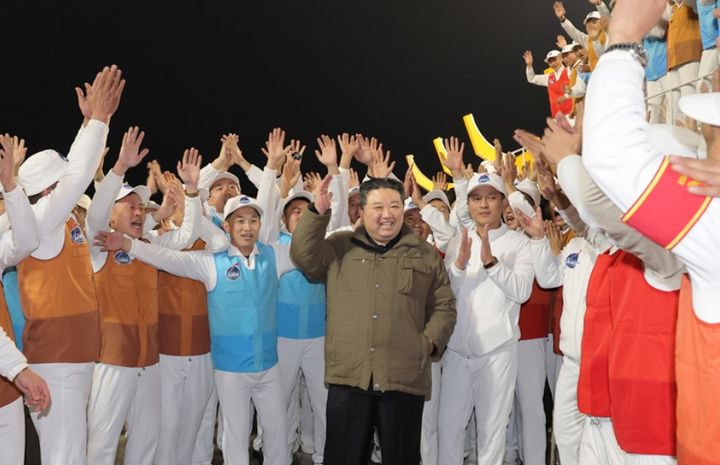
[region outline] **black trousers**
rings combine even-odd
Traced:
[[[329,385],[327,405],[327,430],[324,454],[324,465],[365,465],[369,464],[370,444],[374,425],[378,430],[383,465],[418,465],[420,461],[420,445],[422,414],[425,397],[398,392],[367,391],[352,387],[337,385]]]

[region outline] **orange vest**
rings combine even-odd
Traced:
[[[98,306],[93,285],[93,274],[88,245],[77,222],[72,217],[67,221],[63,246],[58,256],[48,260],[42,260],[29,256],[18,264],[17,269],[21,304],[26,318],[26,324],[23,336],[24,353],[30,363],[84,363],[96,361],[99,351],[99,333]]]
[[[519,318],[520,340],[527,340],[547,337],[549,316],[554,305],[556,290],[547,290],[542,288],[538,285],[536,280],[534,280],[531,295],[528,301],[521,305]]]
[[[108,253],[107,259],[102,269],[95,274],[95,288],[99,303],[101,322],[101,347],[99,361],[108,364],[130,367],[143,367],[156,364],[159,360],[158,327],[158,271],[153,267],[138,260],[131,259],[128,254],[122,251]]]
[[[169,273],[160,271],[158,278],[159,350],[161,354],[177,356],[188,356],[206,354],[210,352],[210,339],[207,300],[207,292],[202,282],[186,278],[179,277]],[[204,250],[206,244],[201,240],[197,240],[189,250]]]
[[[700,61],[702,53],[702,44],[700,32],[699,20],[697,14],[684,2],[681,6],[673,5],[673,12],[668,25],[667,40],[668,56],[667,64],[668,70],[672,70],[687,63]]]
[[[20,391],[16,388],[14,384],[4,377],[0,377],[0,408],[1,408],[13,402],[21,396]],[[0,327],[3,329],[10,339],[14,341],[14,335],[13,328],[3,291],[3,287],[0,283]]]
[[[678,465],[720,465],[720,324],[709,324],[698,319],[693,310],[690,279],[684,278],[680,294],[680,304],[676,336],[676,374],[678,387],[677,410],[677,453]]]
[[[596,68],[599,58],[594,46],[594,42],[588,37],[587,48],[588,64],[590,68],[591,72]],[[601,31],[598,39],[601,44],[607,44],[607,36],[605,32]]]
[[[569,83],[567,68],[564,68],[559,77],[557,79],[554,72],[549,73],[548,78],[548,92],[552,116],[555,117],[560,112],[566,115],[570,115],[573,107],[572,99],[567,99],[562,105],[556,101],[565,94],[565,88]]]
[[[666,292],[655,289],[645,281],[642,261],[630,253],[623,253],[622,258],[613,265],[609,274],[612,323],[609,344],[609,371],[610,415],[618,444],[626,453],[676,456],[675,432],[676,428],[675,404],[677,392],[675,380],[675,338],[679,296],[679,291]]]
[[[609,342],[612,325],[610,306],[610,281],[609,277],[614,263],[620,260],[624,252],[618,252],[613,255],[605,254],[599,255],[592,271],[588,285],[586,301],[586,312],[584,320],[584,330],[581,343],[581,358],[578,388],[578,410],[587,415],[597,417],[610,417],[610,401],[608,371]]]

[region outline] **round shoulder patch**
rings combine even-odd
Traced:
[[[71,229],[70,234],[72,242],[76,244],[81,244],[85,243],[85,241],[84,236],[80,227],[76,225]]]
[[[231,280],[237,280],[240,276],[241,273],[238,264],[234,264],[227,269],[226,273],[226,277]]]
[[[569,255],[566,259],[566,266],[569,268],[574,269],[577,265],[579,261],[579,253],[576,252]]]
[[[125,252],[121,250],[116,252],[115,251],[114,257],[115,263],[122,265],[126,265],[131,263],[132,261],[131,257]]]

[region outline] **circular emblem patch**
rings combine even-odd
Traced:
[[[566,261],[566,266],[569,268],[574,269],[576,266],[579,260],[579,255],[578,253],[574,253],[567,256]]]
[[[81,244],[85,243],[85,241],[81,228],[78,226],[76,226],[71,229],[70,233],[72,242],[76,244]]]
[[[130,264],[132,260],[128,254],[126,252],[122,251],[117,251],[116,253],[115,251],[114,259],[117,264],[124,265]]]
[[[226,272],[226,277],[231,280],[237,280],[240,276],[241,273],[239,268],[237,264],[235,264],[228,268]]]

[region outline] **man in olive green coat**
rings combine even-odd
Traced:
[[[391,179],[372,179],[360,186],[362,226],[353,232],[339,232],[326,239],[325,234],[330,217],[327,177],[320,193],[301,218],[293,237],[291,256],[296,265],[312,280],[327,283],[327,331],[325,347],[326,364],[325,379],[329,386],[327,410],[327,436],[324,457],[325,465],[367,464],[373,425],[379,430],[384,465],[419,463],[421,421],[424,398],[431,395],[430,362],[440,358],[452,333],[456,319],[455,300],[441,257],[432,245],[419,239],[408,226],[403,226],[403,184]]]

